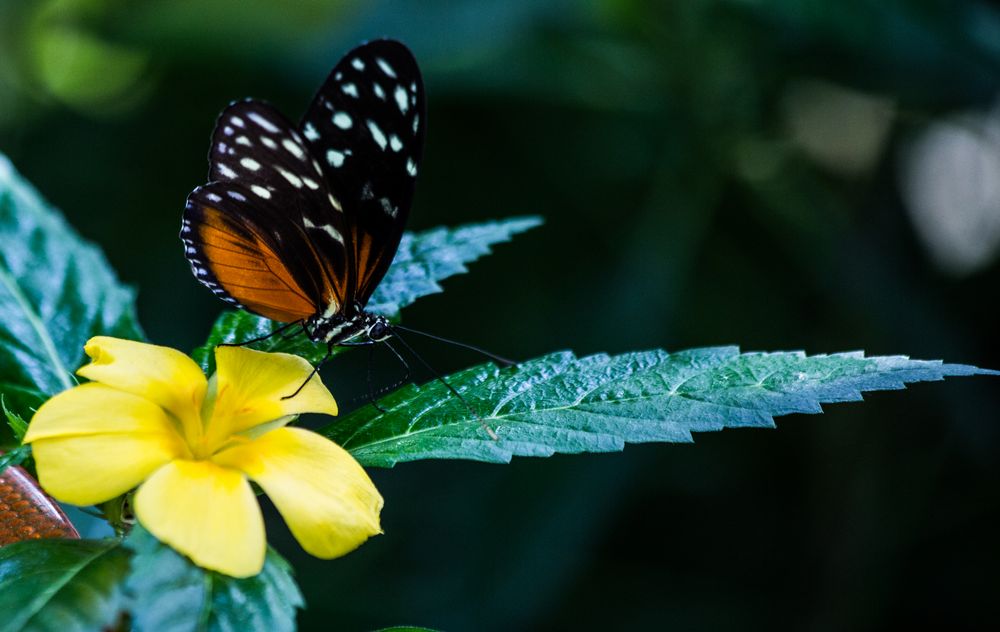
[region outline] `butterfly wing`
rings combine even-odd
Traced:
[[[336,313],[348,295],[347,228],[341,213],[331,211],[335,201],[318,162],[312,158],[300,134],[286,118],[267,104],[251,100],[231,104],[220,117],[214,130],[210,159],[210,183],[195,190],[188,199],[180,234],[195,277],[226,301],[282,323],[301,320],[319,312]]]
[[[318,92],[303,118],[299,128],[312,155],[318,160],[345,224],[349,263],[347,300],[364,306],[390,265],[398,247],[412,203],[418,166],[422,155],[426,122],[424,88],[416,61],[404,44],[391,40],[375,40],[353,49],[337,64]]]

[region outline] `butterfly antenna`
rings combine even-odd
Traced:
[[[394,337],[439,381],[447,387],[449,391],[458,398],[472,415],[476,418],[487,433],[494,441],[500,440],[495,432],[473,408],[465,398],[450,384],[427,362],[403,339],[395,332],[396,326],[392,326]],[[384,342],[399,356],[399,353],[385,340]]]
[[[216,346],[224,346],[241,347],[266,340],[285,331],[294,325],[301,324],[302,321],[291,321],[293,322],[286,323],[280,327],[265,335],[238,343],[220,343]]]
[[[442,342],[474,351],[479,353],[501,364],[502,366],[507,367],[517,364],[515,361],[499,356],[479,347],[472,345],[449,339],[418,330],[402,326],[397,324],[392,326],[395,331],[396,329],[420,335]]]

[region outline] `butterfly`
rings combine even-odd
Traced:
[[[385,316],[366,312],[364,308],[395,257],[411,207],[426,131],[425,95],[421,75],[412,53],[399,41],[381,39],[365,43],[348,52],[333,69],[297,125],[266,102],[250,99],[231,103],[218,118],[211,140],[209,183],[196,188],[187,198],[180,235],[193,275],[221,299],[234,306],[289,326],[300,323],[311,340],[329,345],[381,342],[393,332]]]

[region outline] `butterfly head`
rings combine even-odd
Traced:
[[[388,322],[384,316],[378,315],[366,314],[368,321],[368,327],[366,331],[366,335],[368,339],[377,342],[385,340],[392,336],[392,332]]]

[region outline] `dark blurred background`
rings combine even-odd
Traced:
[[[860,349],[1000,367],[995,298],[1000,279],[1000,8],[990,2],[949,0],[393,1],[156,0],[0,0],[0,147],[86,237],[100,244],[125,281],[138,287],[140,319],[152,341],[190,349],[202,341],[222,304],[192,279],[176,235],[185,195],[206,178],[208,139],[217,113],[232,99],[252,96],[270,100],[296,119],[341,53],[367,37],[392,36],[409,44],[422,65],[429,95],[429,136],[410,227],[416,230],[524,214],[545,215],[547,225],[520,237],[405,312],[406,323],[522,359],[569,347],[581,354],[736,343],[746,350],[802,349],[815,353]],[[870,396],[866,404],[834,406],[823,416],[782,418],[777,431],[729,431],[697,437],[697,444],[630,446],[623,453],[516,460],[510,467],[458,462],[413,463],[372,474],[386,499],[383,535],[340,561],[322,562],[305,556],[276,519],[268,526],[276,544],[295,564],[310,608],[299,617],[303,629],[365,629],[405,622],[452,630],[568,629],[861,630],[932,624],[951,629],[990,628],[1000,596],[1000,433],[998,384],[979,377]],[[339,357],[326,379],[345,407],[363,404],[364,353]],[[428,360],[445,372],[481,361],[461,350],[421,343]],[[380,380],[391,381],[399,368],[382,356]]]

